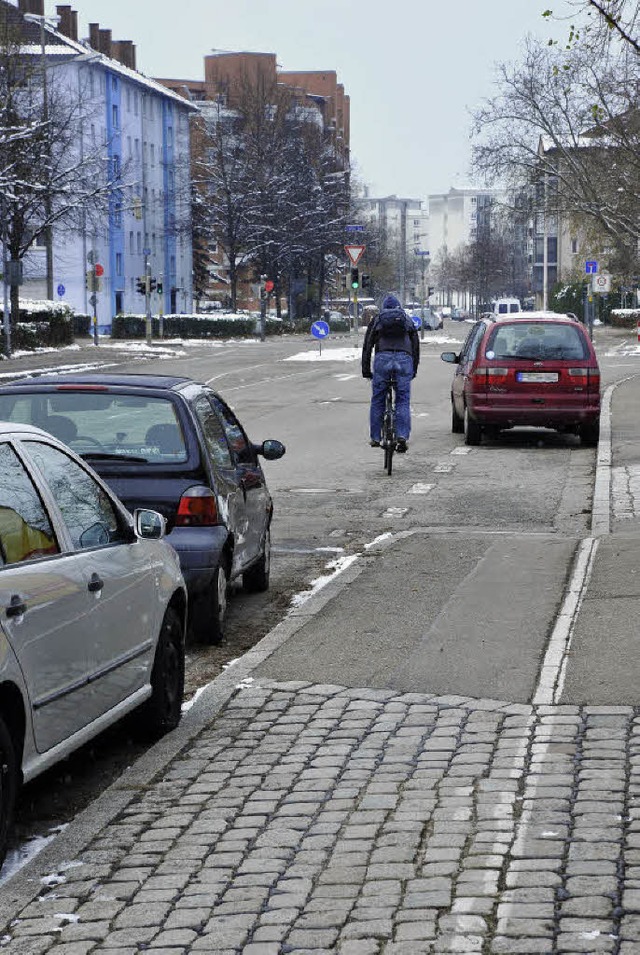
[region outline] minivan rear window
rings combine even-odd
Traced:
[[[36,426],[52,434],[79,454],[88,456],[112,455],[141,458],[150,464],[163,463],[179,463],[187,461],[187,450],[173,401],[164,398],[109,392],[74,391],[67,388],[64,392],[38,392],[16,395],[0,395],[0,420]]]
[[[567,324],[541,323],[521,321],[515,323],[500,323],[493,328],[487,342],[485,350],[485,357],[490,360],[518,359],[547,360],[581,360],[589,358],[589,351],[584,337],[577,326]]]

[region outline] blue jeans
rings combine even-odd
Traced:
[[[382,351],[375,355],[373,367],[372,394],[370,410],[370,440],[380,441],[387,383],[394,373],[396,383],[396,436],[408,440],[411,428],[410,399],[411,382],[413,375],[413,359],[407,352],[396,352]]]

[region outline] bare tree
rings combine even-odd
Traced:
[[[547,214],[580,217],[594,223],[613,245],[635,245],[640,221],[640,119],[636,105],[639,62],[634,52],[609,49],[596,59],[585,46],[564,50],[542,45],[529,38],[522,64],[499,66],[497,93],[474,110],[474,168],[491,181],[501,181],[516,190],[526,184],[536,186]]]
[[[637,35],[640,11],[636,0],[570,0],[570,5],[575,11],[580,21],[571,24],[567,42],[568,50],[580,42],[598,46],[606,45],[612,37],[621,41],[640,54],[640,44]],[[550,8],[543,13],[544,17],[567,20],[567,15],[555,14]]]

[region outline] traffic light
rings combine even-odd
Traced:
[[[359,272],[357,268],[351,268],[351,288],[355,290],[359,289]]]
[[[136,282],[137,292],[142,295],[146,295],[146,279],[143,277],[139,277]]]
[[[433,286],[429,286],[428,289],[428,296],[430,296],[434,293],[435,289],[435,287]]]
[[[155,291],[157,286],[157,282],[155,278],[150,278],[149,281],[149,289],[150,293]]]
[[[361,286],[363,290],[371,287],[371,283],[370,274],[362,274],[361,281]]]
[[[158,280],[156,286],[156,290],[159,295],[163,295],[163,284],[162,280]]]

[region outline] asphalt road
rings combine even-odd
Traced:
[[[254,442],[277,437],[288,446],[284,459],[264,465],[275,503],[272,593],[262,600],[238,593],[231,603],[231,637],[225,650],[190,648],[190,692],[216,675],[227,660],[244,651],[284,616],[293,598],[330,569],[330,562],[358,554],[386,533],[419,532],[420,546],[404,548],[401,565],[385,569],[382,562],[375,577],[361,583],[360,611],[345,622],[338,600],[323,615],[323,639],[305,645],[304,635],[270,658],[263,671],[266,676],[363,686],[392,686],[406,691],[448,693],[525,701],[535,692],[543,649],[560,607],[578,542],[588,533],[597,453],[581,446],[575,436],[527,431],[514,432],[466,449],[461,436],[451,434],[449,392],[451,368],[440,361],[440,350],[458,349],[470,326],[448,322],[443,332],[426,332],[420,369],[413,391],[413,430],[409,454],[397,458],[392,478],[384,473],[381,451],[369,448],[367,424],[369,388],[360,375],[358,339],[340,338],[319,344],[310,338],[271,339],[265,342],[154,346],[152,357],[127,347],[101,347],[56,356],[42,355],[0,365],[1,378],[65,365],[97,364],[113,371],[182,374],[210,383],[231,403]],[[23,815],[24,831],[63,820],[138,754],[125,731],[110,734],[103,748],[93,747],[29,789]],[[622,338],[603,337],[599,347],[605,383],[630,375],[635,366],[620,348]],[[400,634],[394,625],[393,574],[409,575],[414,584],[413,623]],[[598,667],[598,648],[586,646],[581,666],[589,673]],[[366,653],[368,631],[376,633],[376,644]]]

